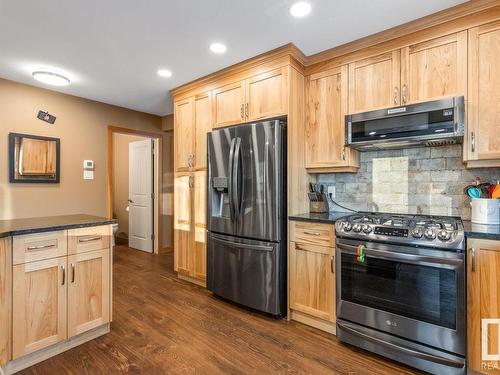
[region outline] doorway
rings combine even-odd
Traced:
[[[126,245],[130,248],[156,254],[162,249],[161,222],[161,208],[162,134],[159,134],[108,126],[108,216],[116,219],[118,223],[118,229],[115,238],[117,244]]]

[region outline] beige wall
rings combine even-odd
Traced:
[[[0,79],[0,219],[4,219],[84,213],[102,216],[107,216],[107,126],[111,124],[116,126],[161,132],[161,117],[146,114],[51,91]],[[23,133],[56,137],[61,139],[61,184],[12,184],[8,182],[8,132]],[[95,180],[82,180],[84,159],[95,160]],[[58,117],[55,124],[51,125],[36,119],[39,110],[46,110]]]
[[[146,139],[142,137],[133,135],[126,134],[114,133],[113,136],[113,215],[116,215],[119,226],[119,232],[122,232],[128,235],[129,221],[128,211],[126,209],[128,205],[129,189],[129,143]]]

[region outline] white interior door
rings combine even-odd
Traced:
[[[129,247],[148,252],[153,252],[153,166],[153,155],[152,151],[153,143],[153,139],[147,139],[142,141],[132,142],[129,145]]]

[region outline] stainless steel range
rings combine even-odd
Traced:
[[[398,215],[379,213],[357,213],[336,221],[337,242],[336,246],[337,316],[337,336],[340,340],[429,372],[437,374],[465,374],[466,334],[465,279],[465,242],[463,226],[460,218],[429,216]]]

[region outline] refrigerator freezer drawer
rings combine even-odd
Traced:
[[[286,294],[284,260],[285,255],[281,244],[269,242],[250,240],[229,236],[209,233],[207,251],[207,286],[210,291],[219,296],[242,305],[277,316],[284,316],[286,309]]]

